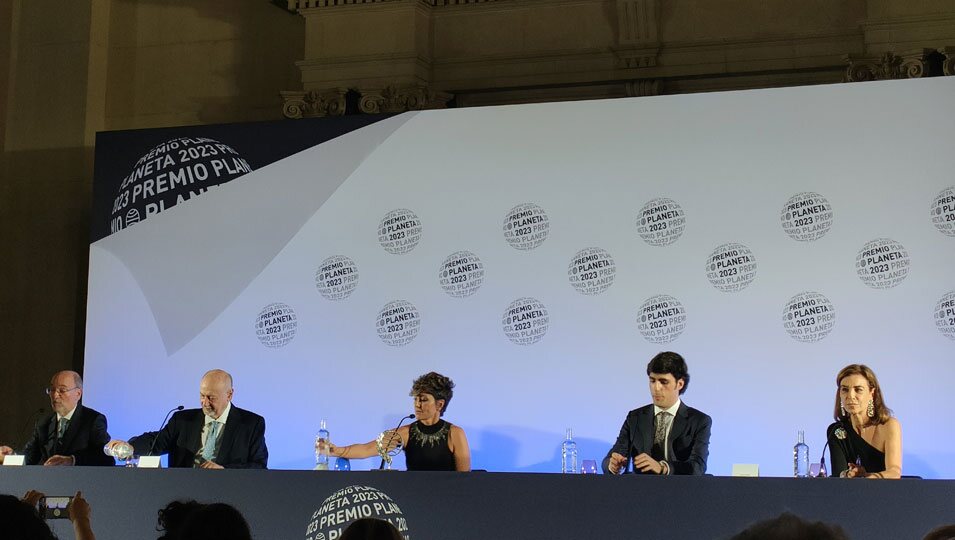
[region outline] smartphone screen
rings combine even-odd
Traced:
[[[44,519],[68,519],[68,509],[69,505],[72,501],[73,496],[59,496],[51,497],[49,496],[41,499],[39,506],[39,512]]]

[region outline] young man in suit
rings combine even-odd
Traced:
[[[676,474],[687,475],[701,475],[705,473],[712,420],[709,416],[682,403],[680,396],[684,393],[689,382],[689,375],[685,360],[679,354],[672,352],[661,352],[650,361],[647,367],[652,404],[630,411],[621,429],[616,442],[602,462],[604,473],[621,474],[626,472],[632,463],[634,473],[666,475]]]
[[[23,451],[26,465],[62,466],[89,465],[110,466],[115,465],[114,459],[103,452],[103,447],[109,440],[106,417],[97,411],[79,404],[83,393],[83,381],[79,374],[73,371],[61,371],[54,375],[46,391],[50,398],[53,414],[45,417],[35,425],[33,432]],[[0,456],[12,454],[13,450],[9,447],[3,445],[0,449]]]
[[[148,432],[129,440],[137,455],[169,454],[169,467],[193,467],[211,469],[236,468],[267,468],[268,453],[265,441],[265,423],[264,418],[252,412],[238,408],[231,403],[233,395],[233,380],[229,373],[219,369],[206,372],[200,383],[200,409],[189,409],[175,413],[166,425],[159,432]],[[109,442],[111,446],[125,442],[117,440]]]

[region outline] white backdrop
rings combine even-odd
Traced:
[[[223,367],[236,377],[235,404],[266,416],[271,468],[310,468],[317,423],[325,417],[336,443],[365,442],[412,410],[410,382],[432,369],[452,377],[458,386],[446,418],[467,430],[475,468],[499,471],[559,471],[559,449],[565,427],[574,427],[583,460],[603,458],[628,410],[648,403],[645,363],[660,350],[677,350],[687,359],[692,377],[684,401],[714,417],[709,473],[729,474],[732,463],[759,463],[763,475],[790,475],[796,430],[805,429],[813,460],[818,459],[833,408],[836,372],[847,363],[862,362],[874,368],[903,427],[904,474],[955,478],[955,427],[947,415],[955,406],[955,307],[951,303],[955,281],[955,126],[949,113],[955,77],[922,80],[407,113],[356,131],[265,167],[91,245],[85,401],[109,416],[111,434],[123,438],[156,428],[166,410],[178,404],[197,407],[199,378],[208,368]],[[537,300],[528,334],[505,325],[510,304],[523,297]],[[344,256],[355,266],[341,287],[315,277],[324,260]],[[527,236],[505,222],[510,210],[529,203],[544,213]],[[638,231],[643,207],[662,197],[668,209],[649,214],[650,224],[667,223],[663,232]],[[383,307],[398,299],[418,314],[412,320],[378,320]],[[640,307],[656,295],[668,295],[681,304],[677,312]],[[596,277],[574,255],[598,247]],[[444,261],[460,250],[475,256],[442,275]],[[446,292],[440,279],[466,275],[463,287]],[[813,303],[787,309],[790,298],[806,292]],[[395,210],[406,218],[380,230],[382,220]],[[376,467],[377,459],[352,463],[354,469]],[[663,319],[667,330],[647,326]]]

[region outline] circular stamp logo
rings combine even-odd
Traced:
[[[387,521],[393,525],[406,540],[411,536],[406,519],[397,503],[387,494],[373,487],[356,485],[352,485],[340,489],[324,500],[312,514],[306,527],[305,540],[338,540],[350,524],[359,519],[373,518]]]
[[[263,308],[256,317],[255,328],[256,336],[263,345],[270,348],[277,348],[285,346],[294,338],[297,331],[297,318],[292,308],[285,303],[271,303]]]
[[[415,339],[420,327],[420,315],[415,306],[406,300],[395,300],[385,305],[378,314],[377,321],[377,332],[379,337],[386,345],[399,347],[406,345]]]
[[[678,338],[685,328],[686,324],[686,311],[682,304],[674,297],[664,294],[660,294],[649,298],[639,308],[637,320],[638,329],[644,338],[651,343],[666,343],[671,342]]]
[[[955,237],[955,187],[950,187],[941,191],[935,198],[930,211],[933,223],[937,229],[945,235]]]
[[[724,292],[737,292],[745,288],[752,283],[756,276],[757,264],[755,257],[749,248],[741,244],[735,243],[728,243],[720,246],[711,252],[706,262],[706,270],[707,278],[714,287]]]
[[[402,254],[407,253],[414,249],[420,240],[422,230],[421,221],[415,213],[406,209],[395,209],[386,214],[381,220],[378,229],[378,237],[380,245],[390,254]]]
[[[439,284],[449,296],[460,298],[472,295],[480,288],[484,279],[484,265],[476,255],[469,251],[458,251],[448,256],[442,264],[439,273]]]
[[[678,241],[685,228],[685,214],[682,208],[674,201],[668,198],[656,198],[645,204],[640,210],[636,224],[638,233],[645,242],[652,246],[666,246]]]
[[[568,266],[568,280],[577,292],[587,295],[595,295],[603,292],[613,284],[616,270],[614,260],[608,252],[600,248],[592,247],[578,251]]]
[[[504,332],[510,341],[518,345],[531,345],[541,340],[546,333],[549,326],[549,317],[546,307],[539,301],[530,297],[524,297],[516,300],[509,305],[502,317],[502,325]]]
[[[788,334],[795,340],[803,342],[816,342],[826,337],[830,332],[834,324],[835,314],[833,306],[829,299],[817,292],[807,291],[793,296],[784,306],[782,316],[783,325]]]
[[[359,275],[357,266],[353,260],[345,256],[337,255],[325,259],[320,265],[315,275],[316,287],[324,298],[328,300],[339,300],[349,297],[358,285]]]
[[[153,148],[139,159],[132,170],[123,180],[112,206],[110,217],[110,233],[114,233],[187,200],[205,193],[209,188],[227,182],[253,170],[248,162],[229,146],[213,139],[201,137],[183,137],[169,140]]]
[[[893,240],[885,238],[880,238],[866,243],[856,256],[856,268],[859,278],[868,286],[875,289],[886,289],[896,286],[904,280],[908,273],[911,263],[909,256],[901,244]]]
[[[935,308],[935,320],[936,328],[945,336],[955,341],[955,290],[949,292],[940,299]]]
[[[533,203],[525,203],[516,206],[509,211],[504,219],[503,230],[505,239],[511,247],[520,250],[530,250],[538,247],[547,239],[549,232],[549,220],[547,215],[541,207]]]
[[[791,197],[784,206],[780,215],[781,225],[786,234],[796,241],[809,242],[819,239],[830,231],[833,219],[833,212],[830,203],[823,197],[817,193],[811,192],[802,192]]]

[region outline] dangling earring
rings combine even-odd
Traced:
[[[840,403],[841,415],[841,416],[845,417],[846,416],[846,412],[843,403]]]
[[[870,419],[871,418],[875,416],[875,411],[873,403],[873,399],[868,402],[867,409],[867,415]]]

